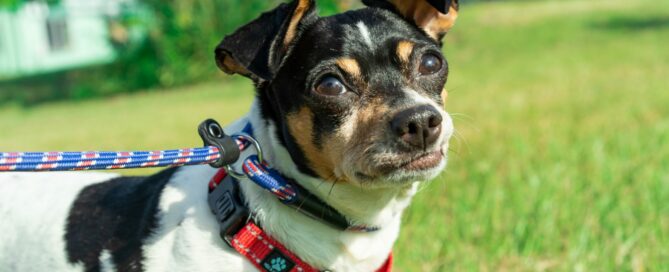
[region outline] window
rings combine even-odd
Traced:
[[[63,17],[57,18],[49,17],[46,22],[47,30],[49,45],[51,51],[60,51],[64,49],[68,46],[69,42],[67,23],[66,19]]]

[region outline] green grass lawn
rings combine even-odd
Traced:
[[[669,2],[646,0],[569,0],[544,2],[507,2],[463,6],[457,26],[447,37],[445,51],[450,60],[451,72],[448,88],[451,92],[447,108],[454,115],[458,138],[453,140],[449,167],[441,177],[425,186],[406,215],[401,237],[396,247],[397,271],[669,271],[669,48]],[[156,149],[200,145],[194,127],[207,116],[226,123],[245,113],[252,99],[251,83],[225,78],[219,82],[166,91],[158,91],[94,101],[55,103],[27,109],[8,106],[0,109],[0,150]],[[149,173],[153,171],[133,170],[125,174]]]

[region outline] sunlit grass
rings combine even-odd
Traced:
[[[459,137],[453,140],[448,170],[424,189],[406,214],[404,227],[395,253],[398,271],[646,271],[669,271],[669,76],[669,2],[657,1],[596,0],[590,1],[567,1],[498,3],[463,6],[457,28],[447,36],[446,49],[451,68],[448,111],[453,112]],[[156,149],[200,145],[194,127],[208,116],[226,123],[245,113],[252,98],[251,84],[242,80],[227,80],[223,83],[212,83],[162,92],[153,92],[96,101],[56,103],[29,109],[14,107],[0,108],[0,150]],[[153,171],[141,170],[126,173],[149,173]]]

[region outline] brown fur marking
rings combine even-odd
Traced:
[[[342,162],[346,161],[350,164],[354,164],[362,168],[358,169],[367,174],[375,174],[376,169],[371,167],[376,163],[369,160],[375,160],[370,157],[366,147],[372,146],[381,141],[385,134],[380,132],[384,131],[384,126],[387,124],[383,120],[387,119],[392,110],[388,107],[387,102],[379,98],[371,101],[356,111],[353,119],[349,120],[353,125],[348,136],[349,141],[341,152],[343,157]]]
[[[400,41],[397,46],[397,47],[396,51],[397,55],[402,62],[403,64],[407,65],[409,64],[411,55],[413,51],[414,45],[415,44],[409,41]]]
[[[358,61],[352,58],[340,58],[335,61],[337,65],[338,66],[344,71],[357,80],[361,80],[361,69],[359,64]]]
[[[243,75],[250,75],[251,73],[244,67],[234,60],[232,56],[231,56],[226,53],[223,57],[223,61],[217,60],[217,64],[219,68],[223,71],[228,74],[232,74],[237,73]]]
[[[342,174],[347,161],[362,167],[366,173],[373,173],[374,169],[368,167],[372,165],[364,147],[369,146],[384,135],[378,132],[383,130],[384,122],[379,122],[387,117],[391,110],[382,99],[375,99],[363,107],[356,110],[349,118],[341,128],[322,138],[322,148],[315,147],[313,136],[313,121],[314,113],[307,107],[303,107],[298,112],[287,115],[288,129],[306,158],[310,167],[320,178],[332,182],[349,182],[348,177]]]
[[[290,132],[293,137],[308,161],[308,164],[317,175],[326,180],[332,180],[334,167],[333,164],[334,157],[328,156],[330,154],[325,154],[315,146],[313,138],[313,112],[307,107],[303,107],[296,113],[289,114],[287,117],[288,127]]]
[[[412,1],[402,0],[390,0],[390,1],[402,15],[412,20],[431,37],[436,40],[438,40],[452,28],[457,18],[457,8],[454,0],[448,14],[443,14],[438,11],[425,0],[416,0]]]
[[[283,43],[284,47],[287,47],[294,39],[296,35],[297,31],[297,27],[304,14],[310,7],[310,0],[300,0],[294,12],[289,24]]]

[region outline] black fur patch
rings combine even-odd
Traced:
[[[87,271],[101,271],[99,258],[103,250],[109,251],[117,271],[143,271],[142,261],[143,257],[141,247],[144,241],[157,226],[157,208],[162,190],[178,168],[170,168],[152,176],[146,177],[122,177],[105,182],[88,186],[81,191],[71,208],[67,223],[65,237],[67,254],[69,262],[83,264]]]

